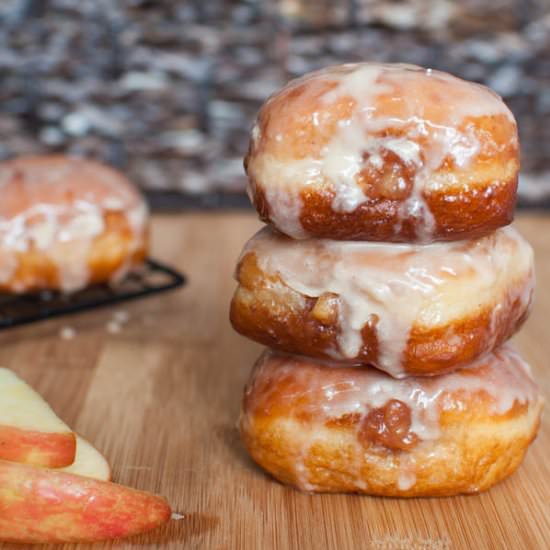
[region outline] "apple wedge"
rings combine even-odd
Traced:
[[[122,538],[151,530],[170,520],[172,511],[166,501],[161,497],[108,482],[91,479],[61,471],[39,468],[23,464],[0,461],[0,540],[28,544],[40,543],[89,542]]]
[[[55,414],[48,404],[44,401],[40,395],[8,369],[0,368],[0,460],[5,460],[30,464],[45,467],[58,468],[68,466],[74,462],[76,450],[76,436]]]
[[[111,468],[104,456],[87,441],[81,437],[77,435],[77,439],[76,456],[74,461],[71,465],[58,470],[64,472],[105,481],[111,480]]]

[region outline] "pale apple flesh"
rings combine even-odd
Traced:
[[[0,459],[46,467],[57,468],[66,467],[74,462],[76,450],[76,436],[56,415],[40,395],[8,369],[0,368]]]
[[[55,414],[42,397],[9,370],[0,368],[0,540],[27,544],[67,542],[89,542],[122,538],[148,531],[171,519],[170,507],[163,498],[109,482],[112,472],[107,461],[90,443],[73,433]]]
[[[162,497],[132,489],[109,482],[101,481],[63,472],[8,462],[0,462],[0,540],[29,544],[40,543],[87,542],[121,538],[149,531],[170,520],[172,510]]]
[[[59,470],[64,472],[105,481],[111,480],[111,468],[104,456],[87,441],[81,437],[77,435],[77,447],[75,461],[69,466],[65,467]]]

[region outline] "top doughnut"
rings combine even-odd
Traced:
[[[513,115],[498,95],[482,85],[465,81],[445,73],[410,65],[362,63],[329,67],[291,82],[267,101],[261,109],[253,129],[245,166],[249,179],[249,194],[262,219],[290,237],[401,242],[449,241],[480,237],[512,221],[515,204],[519,158],[517,128]]]

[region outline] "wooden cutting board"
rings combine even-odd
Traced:
[[[261,347],[233,333],[228,321],[228,305],[235,284],[231,276],[241,247],[260,225],[251,213],[155,216],[152,243],[154,256],[178,267],[189,276],[189,285],[176,292],[117,307],[45,322],[0,333],[0,365],[13,369],[41,393],[63,419],[102,450],[113,466],[115,481],[165,495],[175,510],[185,516],[153,534],[114,544],[70,545],[66,548],[169,549],[336,549],[415,550],[550,549],[550,423],[545,417],[539,435],[519,472],[485,494],[465,497],[399,500],[345,495],[309,496],[278,484],[255,467],[241,447],[235,426],[243,386]],[[531,215],[519,217],[517,224],[534,246],[537,254],[538,291],[532,316],[516,341],[531,365],[546,396],[550,387],[550,283],[550,217]],[[129,313],[129,321],[117,335],[108,332],[107,325],[115,310]],[[68,325],[77,331],[72,341],[60,338],[60,330]],[[0,549],[22,548],[5,544]]]

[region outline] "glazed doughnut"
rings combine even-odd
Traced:
[[[107,282],[123,275],[134,266],[144,260],[147,248],[148,221],[147,206],[139,192],[123,175],[112,169],[92,161],[60,156],[35,156],[0,162],[0,291],[18,293],[47,290],[75,291],[93,283]]]
[[[538,429],[542,400],[531,377],[528,365],[511,349],[504,347],[467,368],[437,377],[409,378],[397,380],[371,367],[339,368],[313,360],[272,351],[265,352],[257,363],[245,390],[240,422],[241,437],[252,458],[279,481],[309,492],[353,492],[385,496],[439,496],[482,491],[513,473],[521,462]]]
[[[233,326],[240,333],[267,346],[293,353],[354,364],[371,364],[396,377],[440,374],[462,366],[503,343],[519,328],[527,316],[534,288],[533,252],[530,246],[513,227],[505,227],[479,239],[422,245],[312,239],[295,241],[266,226],[246,244],[237,267],[236,276],[239,285],[232,300],[230,316]]]
[[[517,128],[513,115],[499,97],[486,87],[437,71],[409,65],[364,63],[329,67],[291,82],[268,100],[260,111],[253,129],[245,166],[249,179],[249,194],[262,219],[293,238],[313,237],[346,240],[371,240],[391,242],[426,242],[480,237],[513,221],[519,163]]]

